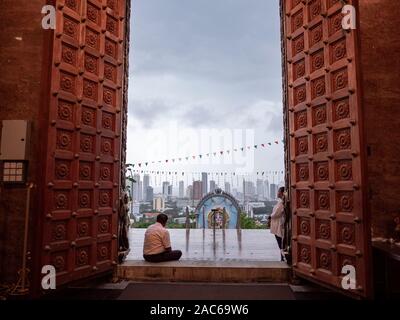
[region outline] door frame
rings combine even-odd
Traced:
[[[126,0],[125,31],[124,78],[123,96],[121,116],[121,141],[120,168],[121,168],[119,196],[120,197],[125,187],[125,170],[128,112],[129,59],[130,43],[130,19],[132,10],[131,5],[131,0]],[[285,32],[285,4],[287,0],[279,0],[281,31],[282,83],[283,121],[284,130],[285,174],[286,186],[290,186],[291,181],[290,148],[288,107],[287,58]],[[42,210],[44,206],[44,199],[42,190],[46,188],[44,177],[46,170],[42,170],[42,178],[38,187],[39,192],[37,192],[38,206],[33,211],[33,215],[32,219],[35,223],[38,236],[34,238],[33,242],[33,281],[32,292],[34,296],[40,295],[42,248],[42,242],[41,235],[43,231],[43,219]],[[49,106],[49,100],[51,84],[51,68],[54,31],[43,31],[44,41],[42,76],[42,98],[41,105]],[[40,153],[42,166],[46,169],[46,161],[48,118],[48,106],[43,113],[39,124],[42,144]],[[364,207],[368,209],[368,220],[365,226],[365,232],[369,235],[370,213],[367,205],[366,192],[366,171],[363,169],[363,199]],[[359,61],[357,61],[359,101],[362,93],[361,79],[362,75]],[[307,279],[330,289],[344,293],[354,297],[351,293],[347,293],[330,286],[322,283],[313,278]],[[289,222],[289,230],[287,234],[291,244],[291,222]],[[367,271],[371,278],[371,286],[372,280],[371,264],[369,264]],[[48,0],[47,3],[51,5],[55,5],[56,0]],[[365,253],[370,257],[371,249],[366,248]],[[356,53],[359,57],[359,46],[356,46]],[[290,201],[290,188],[287,188]],[[288,211],[291,218],[290,206],[289,205]],[[367,290],[372,293],[372,287]],[[365,169],[365,156],[363,156]],[[361,100],[358,105],[361,106]],[[360,137],[364,137],[361,133]]]

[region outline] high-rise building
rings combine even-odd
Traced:
[[[153,210],[160,211],[158,212],[163,212],[165,208],[165,201],[163,196],[156,196],[158,197],[154,197],[153,202]]]
[[[146,201],[150,201],[147,198],[147,189],[150,185],[150,176],[147,174],[146,173],[143,177],[143,200]]]
[[[273,200],[277,199],[277,193],[278,187],[275,183],[271,183],[270,186],[270,199]]]
[[[210,183],[210,192],[214,192],[216,188],[216,182],[213,180],[211,180]]]
[[[244,182],[246,197],[249,196],[254,196],[256,193],[256,189],[254,183],[255,182],[249,181],[245,181],[245,184]]]
[[[133,183],[132,194],[132,196],[133,200],[137,201],[141,201],[139,199],[139,191],[141,179],[139,174],[134,174],[133,179],[137,182]]]
[[[143,201],[143,181],[139,181],[138,188],[138,199],[139,203],[141,201]]]
[[[267,200],[270,199],[270,191],[269,182],[270,181],[266,180],[264,182],[264,196]]]
[[[172,197],[173,193],[173,185],[168,185],[168,197]]]
[[[233,188],[232,193],[232,194],[236,199],[238,195],[238,189],[237,188]]]
[[[207,194],[208,192],[208,174],[204,172],[202,174],[202,194],[203,196]]]
[[[225,182],[225,187],[224,188],[225,192],[230,193],[231,193],[230,183],[229,182]]]
[[[186,190],[186,194],[187,198],[192,199],[193,195],[193,186],[191,185],[189,185]]]
[[[256,193],[258,198],[260,199],[264,198],[264,184],[263,180],[259,179],[257,179],[256,184],[256,190],[257,188]]]
[[[193,199],[196,200],[201,200],[203,195],[202,190],[202,181],[194,181],[193,186]]]
[[[153,202],[154,194],[153,187],[149,186],[146,189],[146,202]]]
[[[165,181],[164,183],[163,181],[162,188],[162,193],[166,198],[168,195],[168,187],[170,184],[169,182]]]
[[[179,198],[184,198],[184,181],[179,181]]]
[[[140,205],[137,201],[136,203],[133,203],[132,208],[132,212],[133,216],[137,216],[136,217],[140,216]]]

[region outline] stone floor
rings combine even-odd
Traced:
[[[249,300],[322,300],[330,301],[343,300],[348,300],[349,298],[321,287],[308,283],[297,286],[289,285],[288,283],[274,284],[269,283],[257,284],[244,284],[208,283],[163,283],[141,282],[124,281],[117,283],[99,282],[99,279],[94,282],[88,282],[79,286],[64,288],[51,293],[42,297],[45,300],[152,300],[156,300],[160,301],[171,300],[181,301],[186,300],[216,300],[220,301]]]
[[[169,229],[172,247],[175,250],[181,250],[183,253],[181,260],[186,261],[227,261],[280,261],[280,253],[274,235],[271,234],[269,230],[239,230],[234,229],[220,230],[216,230],[214,235],[213,229],[192,229],[188,230],[182,229]],[[129,235],[131,251],[126,260],[143,260],[142,254],[145,229],[131,229]]]

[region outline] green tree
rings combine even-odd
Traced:
[[[132,223],[131,227],[134,228],[146,228],[150,226],[150,225],[154,223],[155,222],[148,221],[150,222],[142,221],[138,221],[140,222],[136,222]]]
[[[168,222],[166,227],[172,229],[183,229],[185,228],[185,224],[181,224],[173,222],[170,222],[169,224]]]
[[[262,225],[257,225],[256,221],[252,218],[248,217],[245,212],[244,214],[243,211],[240,215],[241,227],[241,229],[263,229],[266,227]]]

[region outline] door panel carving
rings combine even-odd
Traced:
[[[54,34],[53,52],[51,72],[51,92],[49,117],[45,200],[43,216],[43,244],[42,265],[53,264],[57,271],[57,285],[79,279],[109,270],[117,263],[117,216],[120,180],[120,175],[122,87],[124,86],[124,64],[125,20],[126,0],[57,0],[56,4],[57,16],[57,25]]]

